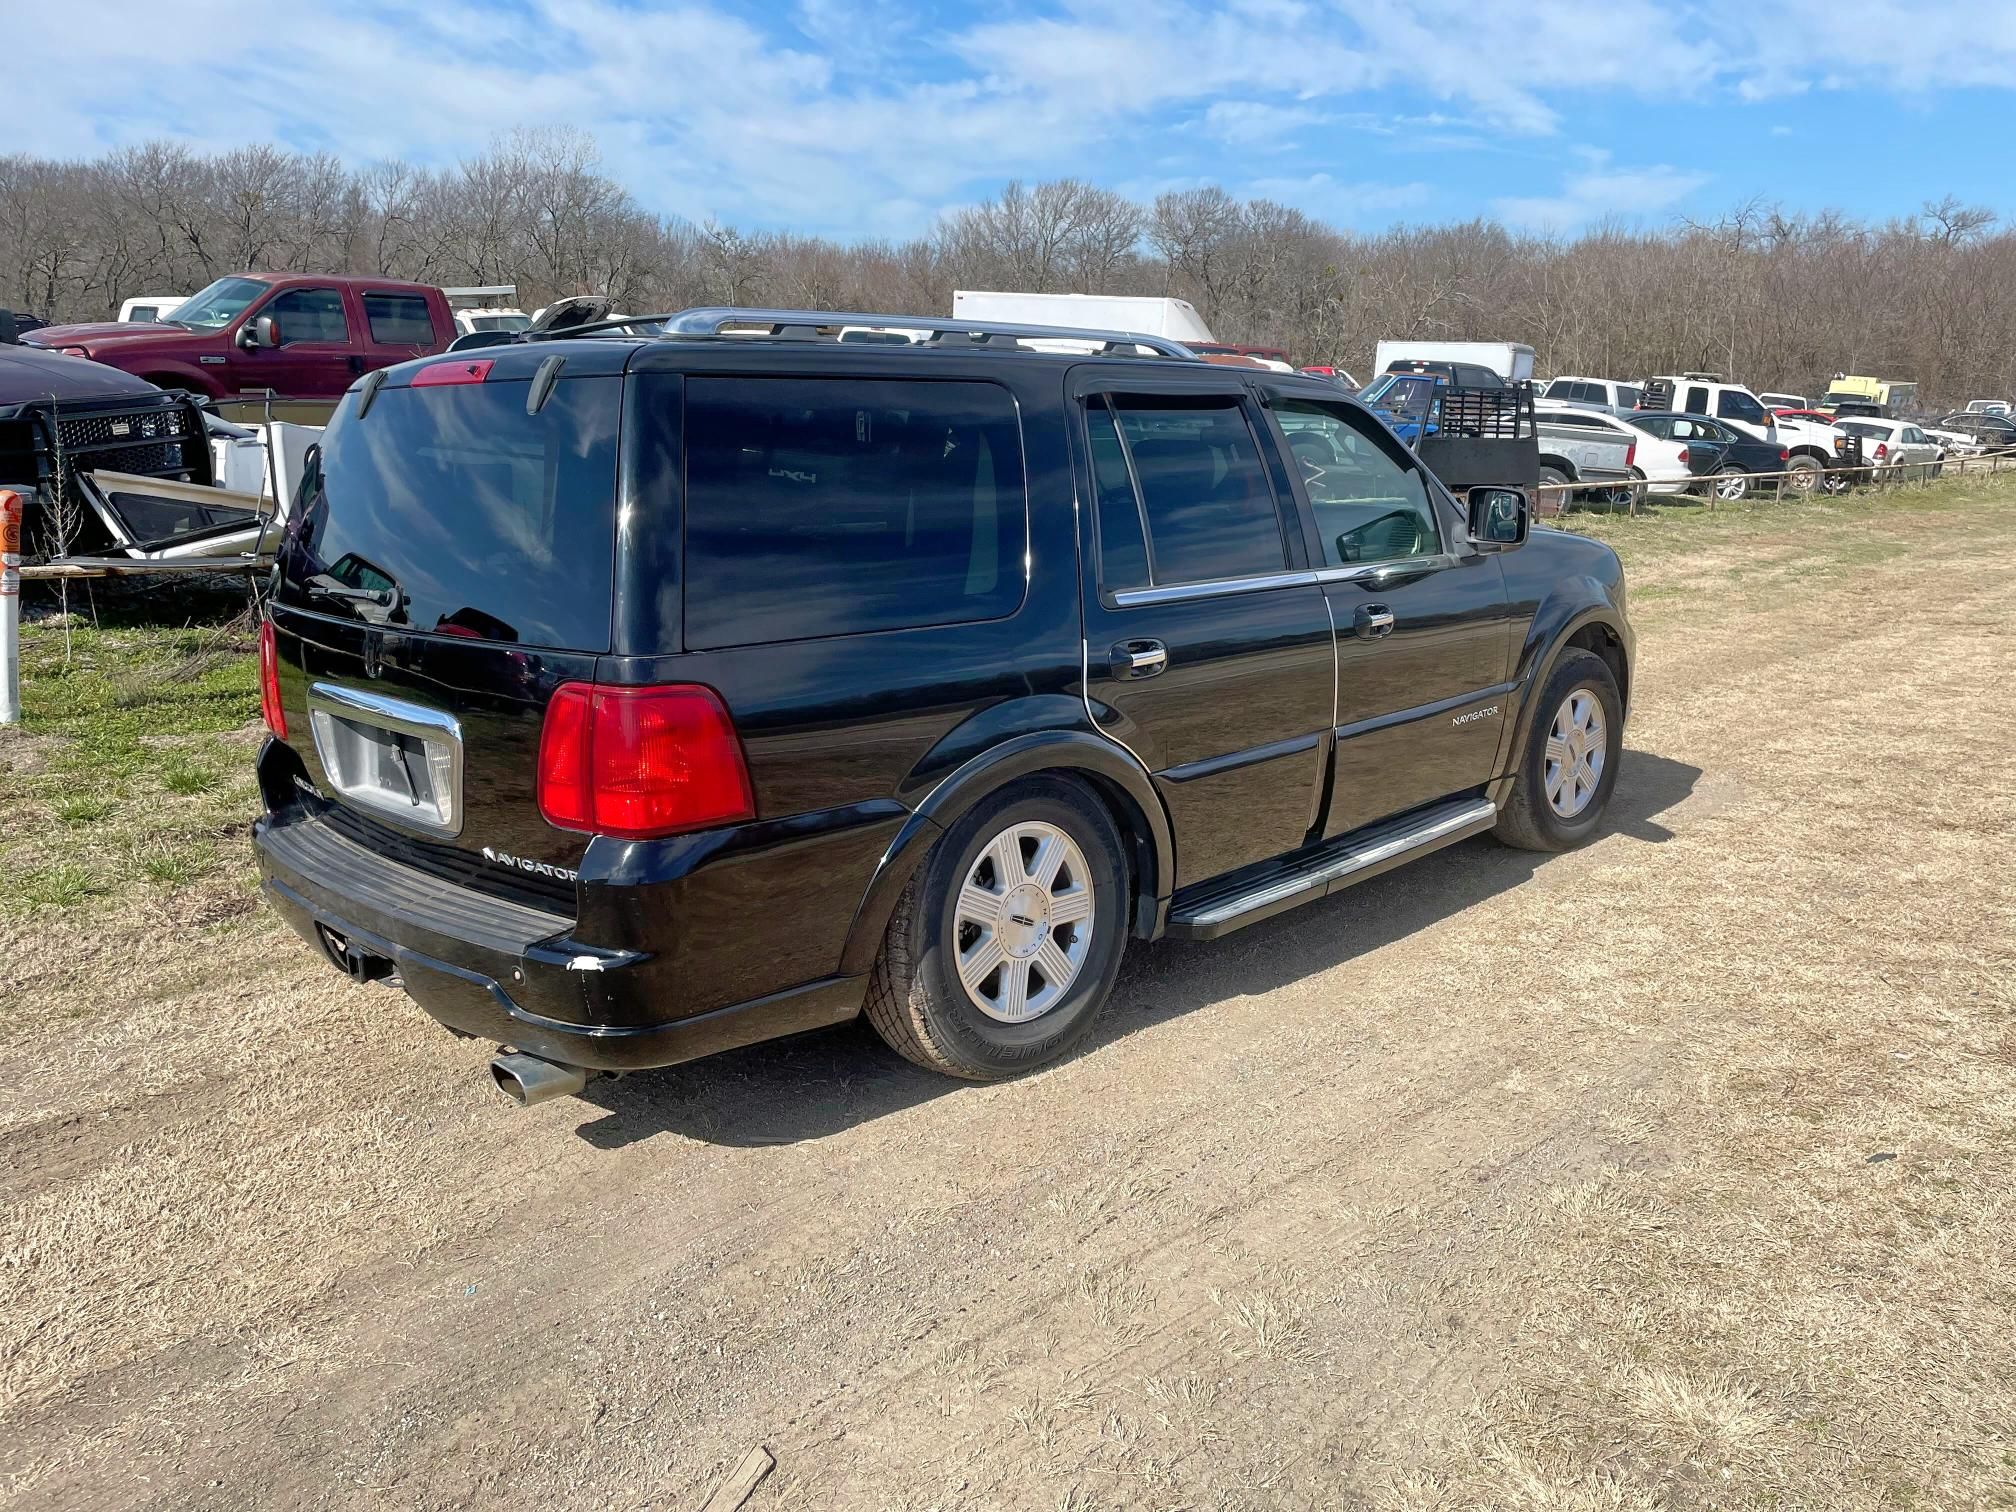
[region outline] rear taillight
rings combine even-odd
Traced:
[[[1781,463],[1789,461],[1789,449],[1781,448],[1778,454],[1778,459]]]
[[[1634,441],[1627,445],[1627,451],[1625,459],[1627,468],[1632,467],[1635,463],[1636,443]]]
[[[1887,443],[1881,443],[1879,442],[1875,449],[1874,454],[1875,459],[1880,461],[1886,458],[1888,453]]]
[[[60,354],[80,358],[88,359],[90,355],[87,348],[71,346],[58,349]]]
[[[1690,461],[1690,453],[1688,449],[1684,447],[1680,450],[1678,457],[1678,461],[1682,466],[1687,465]]]
[[[259,633],[259,682],[262,719],[272,735],[283,740],[287,737],[288,731],[280,694],[275,633],[272,621],[262,620]]]
[[[753,798],[740,742],[724,705],[711,689],[695,685],[616,687],[576,682],[557,688],[546,710],[539,754],[537,795],[541,814],[555,827],[627,838],[660,837],[753,818]]]

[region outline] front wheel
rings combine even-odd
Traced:
[[[1127,879],[1121,837],[1109,812],[1074,782],[1044,778],[1008,789],[978,804],[938,842],[899,900],[870,984],[866,1009],[871,1024],[894,1050],[928,1069],[977,1081],[1016,1075],[1067,1053],[1088,1034],[1118,971],[1127,923]]]
[[[1622,700],[1614,675],[1602,657],[1578,649],[1565,655],[1544,686],[1514,784],[1494,831],[1501,841],[1518,849],[1561,851],[1583,843],[1595,833],[1614,786],[1622,747]]]

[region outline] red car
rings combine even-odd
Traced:
[[[438,288],[388,279],[296,274],[245,274],[220,278],[154,324],[107,323],[46,326],[24,337],[22,343],[102,362],[164,387],[187,389],[221,399],[246,395],[312,399],[339,397],[361,373],[444,350],[457,332],[446,298]]]

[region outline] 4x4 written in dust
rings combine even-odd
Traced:
[[[394,980],[444,1026],[506,1047],[492,1071],[522,1101],[579,1090],[588,1076],[674,1063],[862,1014],[901,1055],[958,1077],[999,1078],[1063,1055],[1087,1035],[1130,941],[1221,935],[1486,829],[1513,845],[1558,850],[1595,831],[1617,775],[1633,650],[1619,562],[1601,543],[1528,525],[1523,495],[1491,488],[1454,499],[1374,416],[1324,382],[1157,355],[1076,355],[1003,341],[839,342],[801,322],[735,336],[695,313],[659,336],[527,341],[375,372],[350,390],[324,437],[282,550],[262,656],[264,806],[254,838],[269,899],[334,965],[361,979]]]

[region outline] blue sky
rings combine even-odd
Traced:
[[[2007,147],[2016,99],[2016,4],[2006,0],[1597,0],[1439,5],[1413,0],[1076,0],[960,6],[929,0],[437,0],[408,6],[361,0],[178,0],[169,16],[157,0],[0,0],[0,29],[53,87],[16,94],[0,149],[73,157],[156,136],[214,149],[260,139],[333,151],[354,164],[389,155],[448,165],[516,125],[577,125],[599,139],[606,168],[656,212],[852,237],[915,235],[943,210],[987,197],[1009,178],[1081,177],[1140,196],[1206,182],[1276,199],[1346,227],[1493,217],[1526,228],[1569,233],[1607,215],[1650,224],[1712,216],[1752,197],[1882,219],[1949,192],[2016,216]]]

